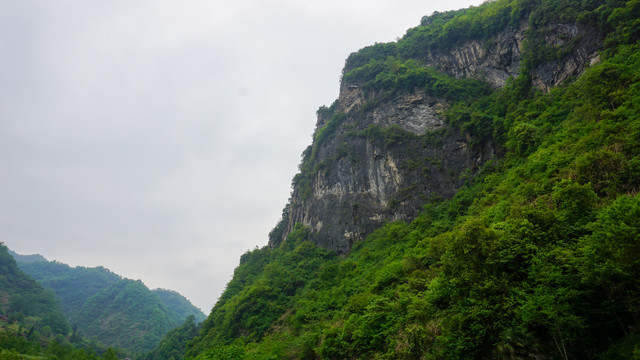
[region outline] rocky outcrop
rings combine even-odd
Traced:
[[[488,41],[472,39],[449,51],[430,51],[423,60],[428,65],[433,66],[446,73],[458,78],[465,77],[482,78],[497,88],[504,86],[509,78],[518,76],[522,65],[524,49],[527,37],[528,24],[524,21],[518,28],[508,27]],[[531,72],[533,85],[545,92],[571,78],[576,77],[583,73],[586,67],[599,60],[597,50],[600,45],[600,39],[595,29],[579,24],[565,24],[560,23],[548,25],[544,30],[541,43],[536,46],[545,48],[543,52],[551,53],[552,59],[547,59],[535,64]]]
[[[489,42],[473,39],[466,41],[459,46],[449,51],[435,51],[429,52],[424,60],[427,65],[433,66],[446,73],[458,78],[465,77],[482,78],[497,88],[505,85],[508,78],[518,76],[522,59],[522,54],[527,26],[524,22],[520,28],[508,27]]]
[[[599,37],[594,29],[576,24],[555,24],[544,37],[544,41],[550,50],[556,52],[556,58],[544,61],[533,69],[531,73],[533,85],[545,92],[556,86],[560,85],[568,79],[577,77],[585,71],[586,67],[600,60],[597,51],[600,44]]]
[[[343,253],[348,251],[355,242],[386,222],[398,220],[409,220],[416,216],[422,205],[434,198],[450,198],[464,182],[466,174],[494,155],[490,142],[472,149],[466,135],[445,125],[438,112],[447,104],[422,94],[402,94],[380,102],[374,108],[362,111],[366,102],[362,91],[356,86],[343,85],[335,112],[346,114],[336,130],[322,142],[314,144],[316,156],[313,160],[317,169],[310,177],[311,191],[306,194],[300,186],[294,188],[286,216],[283,220],[284,231],[279,237],[270,239],[270,245],[278,245],[298,223],[310,229],[316,242],[327,248]],[[319,115],[318,128],[326,127],[329,120]]]
[[[479,167],[497,154],[491,139],[475,140],[472,146],[468,135],[447,125],[440,113],[449,105],[443,100],[430,97],[422,93],[364,94],[359,85],[343,83],[337,103],[329,111],[319,112],[316,135],[302,165],[302,169],[280,223],[270,236],[270,245],[275,246],[283,242],[296,225],[300,224],[310,229],[316,242],[327,248],[343,253],[348,252],[353,244],[387,221],[410,220],[417,215],[423,205],[433,199],[450,198]],[[545,57],[540,60],[525,57],[528,32],[527,23],[523,22],[520,27],[508,27],[488,41],[469,39],[454,49],[427,51],[420,61],[456,78],[471,77],[484,79],[496,88],[504,86],[509,78],[518,76],[527,61],[533,85],[545,92],[572,77],[578,76],[597,59],[598,37],[595,31],[577,24],[553,24],[538,32],[536,46],[545,48]]]

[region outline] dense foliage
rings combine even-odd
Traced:
[[[491,138],[502,150],[502,156],[484,166],[451,200],[430,201],[415,221],[390,223],[374,232],[343,257],[321,249],[308,240],[308,230],[299,227],[279,247],[255,249],[243,255],[234,276],[187,352],[187,359],[474,359],[479,358],[640,359],[640,4],[639,0],[576,1],[497,0],[475,8],[432,15],[396,43],[375,45],[349,56],[342,81],[356,83],[370,93],[371,102],[390,91],[424,91],[451,104],[442,114],[450,126],[457,127],[476,139]],[[492,90],[479,81],[452,78],[420,64],[430,49],[454,46],[469,36],[489,40],[497,30],[522,21],[530,22],[521,74],[501,89]],[[542,94],[532,86],[529,71],[538,64],[559,58],[572,49],[550,49],[540,44],[547,24],[551,22],[577,22],[596,28],[603,40],[599,63],[593,64],[580,78]],[[329,120],[315,133],[314,142],[325,141],[342,116],[329,108],[319,110]],[[314,146],[306,150],[295,186],[306,186],[314,154]],[[378,128],[363,136],[394,136]]]
[[[84,305],[80,311],[71,318],[72,323],[83,324],[81,329],[85,336],[97,339],[112,346],[137,352],[152,349],[168,331],[180,325],[182,321],[177,315],[168,312],[157,296],[153,295],[145,285],[140,281],[124,279],[91,297]]]
[[[122,280],[120,276],[102,267],[93,268],[79,267],[73,268],[66,264],[54,261],[37,261],[39,262],[19,263],[20,268],[30,275],[40,283],[54,292],[60,301],[61,307],[66,317],[72,316],[80,310],[86,301],[100,291]]]
[[[52,293],[48,292],[32,278],[20,270],[4,244],[0,243],[0,314],[11,322],[23,323],[26,318],[30,318],[30,325],[35,330],[45,331],[54,334],[66,334],[69,330],[69,325],[59,310],[57,301]]]
[[[205,314],[182,295],[176,291],[164,289],[155,289],[151,292],[159,297],[165,307],[170,311],[178,315],[179,319],[186,319],[192,315],[194,323],[200,323],[206,318]]]
[[[13,360],[26,359],[57,359],[61,360],[70,359],[119,359],[118,351],[112,349],[108,349],[94,342],[89,343],[82,338],[75,328],[71,330],[61,312],[56,299],[52,293],[47,291],[31,277],[19,269],[13,257],[4,245],[0,243],[0,359],[9,359]],[[32,260],[36,257],[20,257],[21,260]]]
[[[52,261],[28,261],[19,263],[20,268],[54,293],[59,300],[62,311],[78,335],[121,350],[129,354],[145,352],[155,347],[168,331],[180,325],[188,316],[195,315],[200,322],[205,318],[204,314],[181,295],[173,291],[157,289],[152,291],[139,281],[128,280],[102,267],[91,268],[83,267],[71,267],[63,263]]]
[[[187,319],[183,325],[170,331],[162,340],[156,348],[142,356],[138,358],[142,360],[175,360],[184,358],[188,343],[196,337],[198,333],[198,328],[195,322],[195,318],[192,314]]]

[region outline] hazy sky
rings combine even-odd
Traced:
[[[161,287],[178,291],[208,313],[230,279],[242,252],[268,244],[268,232],[274,227],[290,194],[290,185],[304,148],[311,143],[317,107],[331,104],[338,94],[340,72],[349,53],[376,42],[390,42],[418,24],[423,14],[481,4],[479,0],[324,0],[320,1],[190,0],[89,1],[85,0],[2,0],[0,6],[0,240],[20,254],[37,254],[75,266],[104,266],[127,278],[140,279],[151,288]]]

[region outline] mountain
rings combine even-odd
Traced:
[[[38,262],[18,263],[21,269],[30,275],[41,284],[54,292],[60,301],[62,310],[66,317],[70,318],[81,309],[88,299],[104,289],[122,280],[122,277],[102,267],[93,268],[79,267],[73,268],[66,264],[54,261],[40,261]]]
[[[204,313],[187,299],[176,291],[164,289],[155,289],[151,292],[159,297],[165,307],[177,314],[182,319],[186,319],[190,316],[194,316],[194,323],[201,323],[206,317]]]
[[[198,335],[198,328],[195,322],[193,314],[187,318],[187,319],[182,326],[179,327],[172,330],[165,336],[157,347],[143,356],[139,357],[139,359],[146,360],[174,360],[184,358],[189,342],[193,340]]]
[[[427,15],[398,42],[376,44],[349,55],[342,73],[339,98],[329,107],[320,107],[312,144],[303,152],[299,175],[294,176],[292,195],[266,246],[243,254],[231,280],[194,340],[187,343],[186,359],[519,359],[638,358],[640,341],[640,0],[495,0],[472,8]]]
[[[350,55],[344,68],[339,98],[331,107],[319,109],[313,144],[304,151],[300,172],[293,180],[293,192],[282,221],[271,235],[270,245],[278,245],[299,223],[311,230],[316,242],[339,253],[348,252],[352,245],[388,221],[410,221],[420,212],[421,206],[436,199],[448,199],[487,162],[498,158],[503,150],[499,142],[501,134],[478,133],[484,129],[471,128],[483,119],[470,119],[466,129],[451,123],[453,119],[455,108],[502,88],[526,66],[528,81],[536,88],[546,91],[572,77],[579,76],[590,63],[598,59],[598,46],[602,40],[596,28],[580,23],[567,23],[562,19],[547,18],[543,29],[535,29],[523,18],[536,15],[514,5],[503,2],[457,13],[435,14],[422,20],[424,25],[410,30],[398,43],[378,44]],[[532,57],[540,55],[525,52],[533,43],[534,37],[538,48],[564,54],[534,61]],[[491,131],[502,132],[507,129],[497,128]]]
[[[9,249],[8,251],[10,255],[14,258],[16,262],[21,263],[30,263],[43,261],[47,261],[47,259],[43,257],[43,256],[39,254],[25,255],[21,255],[14,252]]]
[[[89,298],[78,312],[70,316],[70,323],[78,325],[78,329],[88,338],[98,339],[102,342],[111,346],[136,352],[146,351],[155,347],[164,335],[172,329],[177,327],[185,320],[177,314],[168,311],[159,298],[152,293],[141,281],[123,279],[102,290]]]
[[[46,288],[52,291],[60,301],[62,312],[78,333],[91,340],[132,353],[145,352],[155,347],[166,333],[179,326],[191,315],[200,321],[205,318],[204,314],[180,294],[167,290],[149,290],[142,282],[125,279],[103,267],[88,268],[84,267],[71,267],[66,264],[54,261],[39,261],[35,262],[19,262],[20,268],[35,279]]]
[[[20,324],[20,328],[28,327],[41,332],[49,332],[53,334],[66,335],[70,327],[59,309],[57,301],[53,294],[47,291],[31,277],[20,270],[4,243],[0,243],[0,314],[3,320]]]

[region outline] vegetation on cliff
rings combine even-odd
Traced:
[[[465,178],[466,184],[450,199],[425,201],[421,214],[411,222],[392,222],[377,230],[342,256],[311,243],[309,229],[298,227],[280,244],[247,252],[198,336],[188,345],[187,359],[363,359],[590,358],[611,359],[640,357],[640,75],[640,2],[636,0],[574,1],[497,0],[475,8],[431,15],[396,43],[377,44],[349,56],[342,81],[363,87],[373,102],[386,92],[424,91],[450,104],[441,114],[448,124],[480,142],[488,138],[500,149],[499,156]],[[525,22],[529,23],[519,75],[501,88],[492,88],[476,79],[457,79],[421,63],[429,50],[452,48],[471,38],[488,42],[504,28]],[[543,93],[533,85],[531,73],[537,66],[569,56],[575,44],[569,41],[551,48],[544,40],[552,23],[577,23],[592,29],[601,46],[598,60],[579,77]],[[293,185],[305,187],[316,143],[333,135],[328,127],[318,129]],[[341,119],[333,114],[327,126]]]

